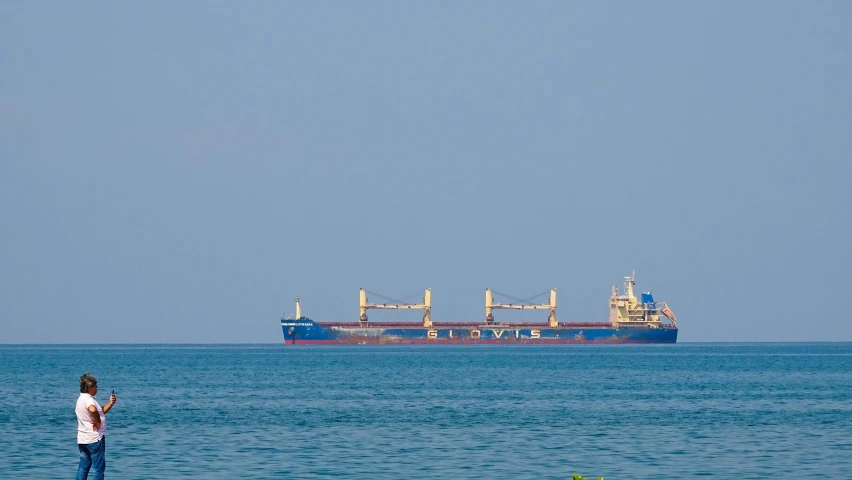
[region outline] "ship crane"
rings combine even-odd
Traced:
[[[556,290],[555,288],[550,291],[550,302],[546,304],[509,304],[494,303],[493,298],[492,291],[486,288],[485,293],[485,302],[486,316],[485,320],[488,325],[494,322],[494,318],[492,314],[492,309],[517,309],[522,310],[549,309],[549,313],[548,320],[550,327],[557,328],[558,324],[556,317]],[[514,299],[520,302],[526,303],[526,300]]]
[[[360,292],[360,324],[367,326],[368,318],[366,313],[367,309],[420,309],[424,310],[423,321],[423,327],[432,327],[431,315],[431,289],[426,289],[422,304],[410,304],[402,302],[398,302],[393,304],[368,304],[367,291],[361,287]],[[381,297],[383,295],[375,294]]]

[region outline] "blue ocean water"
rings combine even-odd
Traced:
[[[721,478],[852,478],[852,344],[709,344],[585,346],[162,346],[0,346],[0,435],[6,440],[0,460],[1,478],[74,478],[78,459],[74,410],[80,374],[88,371],[98,376],[102,404],[114,388],[119,401],[107,418],[107,475],[112,478],[432,478],[569,478],[574,472],[607,479],[716,477]]]

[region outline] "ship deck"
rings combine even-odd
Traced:
[[[418,322],[367,322],[363,324],[359,322],[316,322],[316,324],[325,327],[366,328],[406,328],[417,329],[430,328],[434,329],[451,328],[497,328],[516,329],[521,328],[525,329],[530,328],[551,328],[548,323],[534,322],[511,322],[491,323],[469,322],[433,322],[432,327],[424,327],[422,323]],[[614,327],[608,322],[559,322],[558,328],[610,329]],[[663,324],[658,328],[673,328],[669,325]],[[621,328],[631,328],[628,326],[621,326]]]

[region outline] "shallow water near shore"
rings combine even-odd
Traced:
[[[107,418],[107,476],[114,478],[457,478],[570,478],[572,472],[611,480],[623,478],[850,478],[852,470],[852,343],[818,344],[706,344],[582,346],[357,346],[287,347],[280,345],[143,346],[0,346],[0,433],[8,441],[0,460],[0,476],[7,478],[73,478],[77,467],[75,404],[80,374],[89,371],[97,376],[101,390],[97,398],[104,404],[113,388],[119,401]]]

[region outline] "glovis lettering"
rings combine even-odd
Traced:
[[[540,330],[531,330],[531,334],[530,332],[531,338],[537,339],[535,338],[540,338]]]
[[[471,330],[470,333],[471,338],[477,339],[481,337],[481,333],[480,330]]]
[[[491,330],[496,338],[501,338],[501,336],[504,332],[504,330]]]
[[[432,330],[428,330],[428,338],[437,339],[438,337],[438,331],[433,329]]]
[[[453,338],[453,331],[451,330],[449,330],[449,338]]]

